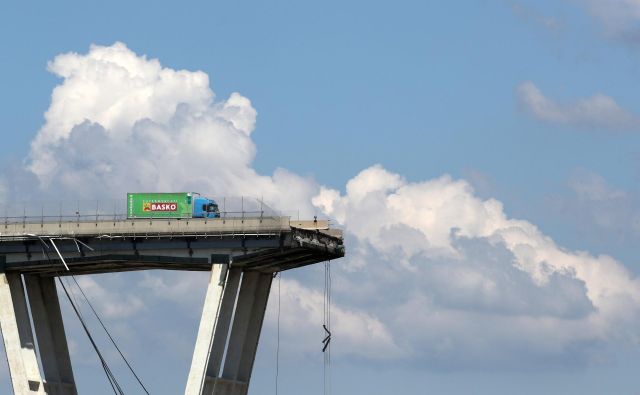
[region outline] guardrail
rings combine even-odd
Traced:
[[[107,200],[68,200],[56,202],[34,202],[0,203],[0,221],[5,227],[9,225],[39,223],[43,224],[54,223],[94,222],[109,221],[128,221],[126,199],[109,199]],[[219,205],[221,219],[265,218],[279,218],[282,214],[274,210],[267,205],[260,199],[249,197],[226,197],[218,198],[212,197]],[[167,217],[145,217],[146,220],[167,220]],[[174,217],[184,219],[191,217]]]

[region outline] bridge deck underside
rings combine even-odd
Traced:
[[[218,237],[186,237],[156,238],[124,236],[116,239],[104,239],[87,237],[56,240],[55,247],[40,236],[18,240],[0,240],[0,262],[0,271],[51,276],[79,275],[154,269],[200,271],[210,271],[212,264],[232,262],[231,267],[240,267],[244,271],[255,271],[271,273],[295,268],[342,257],[344,253],[341,240],[318,232],[295,229],[291,232],[284,232],[279,235]]]
[[[59,258],[21,262],[8,262],[4,264],[4,272],[17,272],[25,274],[35,274],[43,276],[61,276],[91,274],[160,269],[165,270],[210,271],[212,263],[208,258],[164,256],[160,255],[114,255],[66,258],[65,262],[69,270],[64,265]],[[267,250],[245,255],[233,257],[232,267],[240,267],[245,271],[255,271],[270,273],[287,270],[341,257],[341,255],[305,248],[296,248],[292,249],[281,249]]]

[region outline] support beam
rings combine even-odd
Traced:
[[[33,336],[25,294],[20,274],[7,274],[0,271],[0,327],[2,334],[12,382],[13,390],[15,395],[41,395],[45,394],[44,384],[39,369],[36,356]],[[0,264],[4,263],[4,257],[0,256]]]
[[[249,383],[265,312],[270,288],[273,276],[269,274],[256,272],[244,272],[231,331],[221,378],[215,381],[213,395],[247,395]]]
[[[213,384],[218,377],[224,354],[242,272],[239,268],[229,268],[225,265],[218,264],[213,266],[208,287],[193,358],[185,395],[192,395],[211,394],[213,390]]]
[[[218,317],[218,322],[214,333],[211,350],[206,372],[206,379],[204,388],[202,394],[213,394],[215,379],[219,377],[229,333],[230,326],[242,273],[241,269],[237,268],[230,268],[223,295]]]
[[[225,282],[224,273],[221,277],[213,271],[209,285],[194,354],[186,395],[212,394],[215,381],[218,378],[223,359],[238,289],[242,273],[241,269],[232,268],[228,270]],[[214,302],[219,300],[218,304],[214,306]],[[217,277],[221,279],[219,283]]]
[[[261,332],[273,276],[271,273],[259,273],[257,288],[254,297],[251,316],[244,342],[236,379],[244,382],[249,383]]]
[[[38,344],[38,349],[45,379],[46,393],[53,395],[77,395],[77,390],[75,384],[71,363],[58,296],[56,291],[55,278],[51,277],[42,277],[25,274],[24,278],[29,300],[34,327]]]
[[[185,391],[185,395],[200,395],[205,379],[205,374],[209,357],[213,335],[217,323],[217,319],[223,292],[224,284],[220,285],[221,279],[222,265],[213,265],[208,286],[194,351],[190,370]]]

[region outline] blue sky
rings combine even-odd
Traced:
[[[367,316],[387,329],[391,340],[386,350],[363,344],[364,353],[336,341],[333,393],[388,393],[387,384],[398,393],[497,394],[526,393],[636,394],[640,383],[629,367],[640,363],[637,329],[570,340],[550,341],[544,334],[519,340],[491,326],[495,314],[517,329],[518,323],[504,317],[561,317],[565,326],[573,315],[585,314],[580,283],[590,288],[589,280],[564,273],[546,283],[530,268],[523,269],[533,280],[525,285],[513,263],[522,257],[505,235],[505,246],[492,244],[490,235],[477,230],[475,217],[466,215],[491,198],[502,203],[504,215],[532,223],[562,251],[594,257],[610,256],[634,278],[640,274],[636,247],[640,238],[640,119],[636,87],[640,78],[639,37],[640,1],[609,1],[606,7],[596,0],[526,1],[493,1],[464,2],[292,2],[97,3],[4,4],[0,13],[0,92],[1,146],[0,199],[11,200],[22,194],[52,200],[84,186],[68,181],[91,176],[77,171],[82,158],[58,164],[54,174],[27,172],[40,155],[72,152],[82,142],[50,142],[33,150],[30,145],[46,122],[43,115],[52,105],[52,90],[67,83],[46,68],[58,55],[75,51],[84,60],[92,44],[108,47],[119,41],[134,55],[157,59],[165,69],[206,72],[217,102],[224,104],[235,91],[251,101],[236,108],[256,110],[255,127],[238,128],[239,140],[217,139],[211,149],[233,146],[241,159],[213,160],[208,188],[218,194],[247,192],[232,176],[266,175],[255,194],[267,194],[281,210],[302,210],[334,218],[349,231],[353,254],[344,262],[344,284],[362,283],[363,289],[410,283],[421,298],[379,301],[373,291],[349,293],[337,286],[336,299],[350,318]],[[172,300],[168,306],[186,322],[172,325],[157,338],[175,342],[167,351],[172,363],[152,361],[137,345],[133,333],[161,326],[159,305],[133,292],[147,315],[121,330],[149,376],[156,370],[172,372],[188,361],[188,346],[195,335],[197,308],[183,313],[184,302]],[[517,307],[487,299],[486,304],[469,302],[463,288],[447,290],[429,277],[447,274],[447,262],[463,277],[470,272],[494,282],[503,275],[522,285],[520,293],[499,282],[507,294],[523,302]],[[483,342],[465,344],[465,333],[453,323],[452,354],[436,351],[447,340],[441,332],[425,337],[434,321],[393,323],[410,302],[429,300],[435,311],[451,313],[463,322],[477,323]],[[282,393],[299,394],[299,387],[321,383],[321,356],[308,351],[307,339],[293,335],[281,375]],[[416,210],[459,213],[467,219],[439,225],[412,222],[409,214],[402,224],[384,222],[388,212],[398,214],[388,196],[399,196]],[[251,392],[255,394],[272,394],[273,329],[268,316]],[[83,197],[117,196],[125,190],[151,185],[132,181],[143,172],[96,174],[97,183],[113,187],[83,191]],[[321,272],[312,268],[289,276],[289,297],[299,285],[309,292],[319,289]],[[79,385],[100,382],[99,370],[78,350]],[[90,120],[85,133],[106,129],[105,143],[110,143],[110,128],[90,109],[72,114],[77,121]],[[487,258],[478,273],[473,259],[462,263],[441,252],[448,248]],[[393,271],[400,264],[427,268],[420,282]],[[399,277],[390,284],[362,270],[361,260],[372,271],[389,269]],[[178,189],[190,183],[179,169],[160,185]],[[283,177],[301,192],[286,202],[278,199]],[[389,246],[375,247],[376,238],[365,235],[365,225],[394,240]],[[448,234],[454,228],[462,229],[462,239],[441,244],[432,234]],[[166,394],[177,392],[184,378],[167,372]],[[96,289],[123,286],[122,278],[97,278]],[[638,323],[638,304],[623,305],[631,323]],[[59,189],[41,183],[45,174],[65,184]],[[371,187],[370,180],[380,180],[391,190],[383,193]],[[157,284],[141,274],[125,284]],[[415,230],[424,233],[425,247],[413,239]],[[420,206],[444,196],[437,208]],[[104,306],[127,301],[105,297]],[[182,339],[170,333],[169,329],[191,334]],[[601,319],[614,326],[622,323],[608,316]],[[113,315],[113,326],[129,316]],[[416,333],[404,333],[403,325],[415,327]],[[279,168],[294,176],[276,176]],[[381,165],[358,178],[360,171]],[[463,179],[472,190],[454,183]],[[465,359],[465,347],[476,347]],[[335,194],[320,196],[320,188]],[[369,196],[358,204],[359,193]]]

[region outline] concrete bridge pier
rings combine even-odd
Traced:
[[[69,351],[54,277],[43,277],[35,275],[24,275],[24,281],[27,291],[38,347],[39,354],[45,381],[45,393],[52,395],[77,395]]]
[[[0,326],[6,352],[14,394],[19,395],[44,394],[53,395],[77,395],[57,294],[53,277],[44,278],[33,276],[24,276],[29,299],[27,300],[21,274],[0,272]],[[46,380],[43,380],[38,364],[31,320],[33,320],[38,342],[38,349]],[[4,262],[4,257],[0,255],[0,267]],[[31,310],[30,316],[28,306]]]
[[[185,395],[247,395],[248,388],[270,290],[273,274],[254,271],[244,272],[239,268],[231,268],[227,271],[227,265],[214,265],[211,276],[204,307],[194,354]]]
[[[38,366],[34,343],[25,294],[20,274],[12,274],[0,273],[0,322],[14,393],[19,395],[44,394],[44,384]]]

